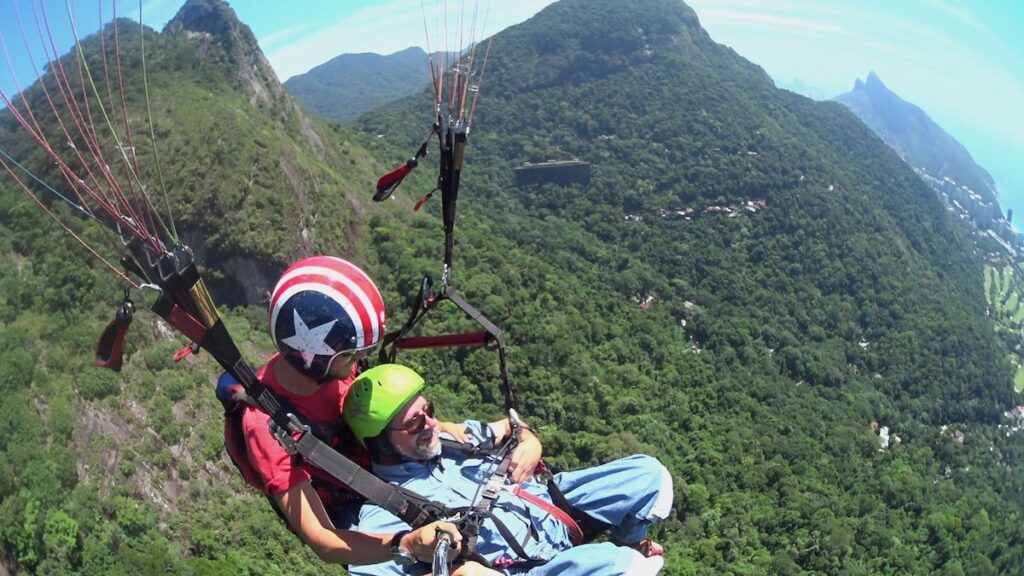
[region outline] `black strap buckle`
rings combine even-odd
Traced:
[[[272,419],[269,420],[269,426],[271,434],[275,437],[289,455],[293,456],[299,452],[298,443],[304,435],[311,432],[310,426],[301,422],[297,416],[293,413],[288,413],[289,427],[285,430]],[[299,432],[299,438],[292,437],[294,432]]]

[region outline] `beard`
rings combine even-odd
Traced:
[[[411,460],[424,461],[432,459],[440,455],[442,448],[439,435],[436,432],[431,435],[431,439],[429,443],[423,444],[417,443],[412,445],[407,454],[402,455]]]

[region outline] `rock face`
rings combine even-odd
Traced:
[[[239,21],[232,9],[222,0],[188,0],[164,29],[164,33],[202,39],[201,49],[211,55],[214,47],[219,48],[229,64],[226,69],[236,77],[249,95],[252,103],[262,102],[268,104],[284,95],[284,91],[274,71],[259,48],[257,40],[249,27]]]
[[[175,16],[165,26],[164,33],[198,42],[198,49],[201,56],[217,60],[233,85],[247,95],[251,105],[267,108],[279,127],[297,125],[298,129],[312,150],[322,154],[323,143],[296,102],[287,92],[261,50],[255,36],[249,27],[240,21],[227,3],[222,0],[188,0]]]

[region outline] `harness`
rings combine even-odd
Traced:
[[[133,257],[120,260],[127,270],[144,280],[146,286],[158,291],[159,295],[151,307],[154,312],[191,340],[190,352],[205,350],[223,367],[233,383],[225,383],[225,387],[232,390],[223,400],[228,425],[234,432],[226,437],[226,442],[235,448],[232,457],[248,483],[258,486],[259,481],[247,459],[239,457],[244,453],[244,438],[239,437],[242,406],[254,406],[269,416],[271,430],[275,437],[291,455],[299,457],[324,473],[334,485],[341,485],[388,510],[411,526],[418,527],[453,516],[448,507],[376,478],[361,465],[341,453],[317,436],[298,410],[276,394],[260,380],[253,368],[245,361],[222,321],[199,273],[190,250],[180,244],[164,250],[158,257],[136,240],[124,240]],[[127,322],[118,318],[107,327],[97,348],[97,361],[112,367],[118,360]],[[121,312],[131,308],[123,303],[120,316],[131,317]]]
[[[265,493],[262,477],[252,464],[249,456],[243,421],[247,407],[259,408],[242,387],[229,373],[225,373],[219,378],[216,389],[216,396],[224,408],[224,426],[225,448],[232,462],[248,484],[264,494],[279,517],[287,523],[287,519],[273,498]],[[359,507],[366,499],[351,488],[313,466],[309,466],[311,485],[320,494],[328,493],[330,497],[324,501],[333,507],[340,506]],[[346,427],[341,427],[339,435],[332,440],[324,430],[311,426],[311,433],[334,449],[345,448],[345,455],[364,468],[369,468],[369,456],[355,441]],[[291,413],[298,413],[287,398],[279,398],[284,409]],[[295,454],[292,459],[299,462],[302,456]]]
[[[552,478],[548,480],[547,486],[552,501],[546,500],[527,491],[519,484],[510,485],[506,483],[514,451],[521,439],[522,425],[515,411],[511,409],[509,420],[513,431],[504,442],[496,445],[491,437],[478,445],[447,439],[441,439],[442,446],[460,452],[467,457],[482,457],[495,459],[499,463],[482,487],[479,498],[473,506],[455,509],[456,512],[465,514],[465,519],[459,528],[464,537],[463,547],[475,552],[481,527],[486,519],[490,519],[518,559],[502,562],[500,566],[532,567],[545,563],[547,559],[533,557],[526,550],[526,542],[519,542],[510,529],[492,512],[501,493],[506,492],[545,511],[564,524],[570,536],[572,545],[576,546],[593,537],[599,530],[609,527],[570,505]],[[576,518],[580,519],[590,529],[586,534]]]

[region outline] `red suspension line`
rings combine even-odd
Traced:
[[[42,136],[43,132],[27,100],[25,93],[17,79],[8,49],[1,33],[0,38],[10,71],[15,80],[21,100],[30,119],[35,127],[35,131],[28,127],[27,123],[22,117],[19,122],[51,157],[56,157],[55,153]],[[40,78],[39,84],[52,111],[56,109],[49,91],[39,72],[23,23],[17,3],[15,3],[14,7],[26,52],[36,77]],[[79,192],[78,178],[76,177],[74,182],[69,182],[80,203],[91,211],[91,208]],[[55,113],[56,119],[65,136],[66,142],[72,145],[72,140],[60,115]],[[20,116],[14,106],[4,97],[5,102],[16,118]],[[77,155],[80,162],[88,169],[88,165],[81,156],[76,147],[72,146],[73,151]],[[90,170],[89,176],[98,187],[99,183]],[[54,159],[60,161],[59,157]]]
[[[45,35],[37,12],[35,13],[36,25],[52,75],[70,116],[89,151],[97,168],[107,185],[113,187],[117,185],[109,173],[109,169],[98,150],[98,145],[86,130],[84,120],[73,97],[73,91],[58,54],[45,8],[42,6],[43,19],[47,25]],[[69,144],[82,164],[83,168],[94,182],[95,188],[85,187],[91,197],[109,214],[116,218],[122,217],[115,204],[100,191],[104,189],[92,169],[92,164],[84,159],[62,120],[55,104],[48,96],[48,101]],[[49,91],[45,89],[45,77],[41,76],[40,84],[49,96]],[[52,53],[46,49],[46,40],[48,36]]]
[[[421,0],[421,12],[423,17],[425,40],[428,58],[428,65],[431,75],[431,84],[435,100],[435,107],[439,110],[441,99],[441,88],[439,82],[439,75],[433,59],[433,53],[431,48],[430,37],[425,5],[425,0]]]
[[[493,35],[488,41],[483,63],[480,69],[480,76],[477,85],[477,89],[473,96],[472,104],[471,105],[469,115],[466,122],[466,131],[468,133],[472,123],[472,119],[474,115],[480,91],[483,85],[484,75],[488,61],[493,41]]]
[[[109,205],[114,208],[113,215],[122,220],[124,216],[120,209],[119,201],[123,196],[120,191],[120,187],[103,155],[88,105],[88,93],[82,68],[83,64],[81,58],[82,54],[80,48],[75,52],[83,98],[83,106],[87,109],[84,115],[78,104],[69,76],[65,70],[57,49],[45,4],[40,4],[47,34],[56,66],[53,70],[60,86],[65,101],[80,133],[88,146],[99,171],[107,182],[109,192],[107,196]],[[99,191],[103,192],[103,187],[99,187]]]
[[[54,58],[51,67],[69,111],[80,133],[88,146],[100,173],[108,185],[105,193],[103,186],[98,186],[99,191],[91,190],[91,194],[110,214],[127,228],[137,237],[155,250],[161,249],[158,238],[151,228],[147,227],[145,222],[136,217],[126,216],[122,209],[131,205],[105,159],[90,114],[88,123],[77,104],[71,84],[58,54],[46,8],[42,5],[43,20]],[[80,47],[76,52],[76,60],[79,65],[79,76],[85,102],[89,101],[87,87],[82,70],[82,53]],[[92,173],[88,164],[83,161],[86,170]],[[37,29],[40,23],[37,15]],[[129,207],[129,212],[134,213]]]
[[[121,99],[121,114],[131,156],[131,166],[124,164],[123,175],[133,199],[138,200],[132,175],[132,167],[138,174],[138,167],[135,161],[134,147],[132,143],[131,134],[124,97],[123,83],[118,86]],[[101,28],[99,36],[103,67],[103,77],[106,90],[107,102],[112,112],[117,110],[111,85],[107,49],[104,32]],[[144,222],[134,207],[134,203],[125,198],[124,203],[125,210],[129,212],[133,221],[149,224]],[[120,52],[117,40],[117,26],[116,1],[114,5],[113,22],[115,42],[114,46],[115,54],[119,61]],[[98,2],[99,22],[103,22],[103,2]],[[117,70],[120,81],[120,66]],[[112,126],[112,130],[117,130],[117,126]],[[155,229],[148,224],[146,228]],[[123,149],[121,156],[125,156]],[[97,100],[101,99],[97,94]]]
[[[113,265],[87,243],[73,230],[68,226],[49,209],[26,185],[6,162],[1,156],[0,158],[0,164],[11,177],[34,202],[70,236],[85,248],[90,253],[98,259],[118,277],[137,289],[142,287],[118,268]]]
[[[158,229],[153,217],[151,210],[137,210],[134,206],[151,207],[139,182],[139,189],[136,191],[136,182],[139,172],[136,153],[128,118],[120,53],[119,31],[116,14],[116,3],[115,1],[113,26],[114,36],[116,70],[122,114],[127,144],[131,155],[130,164],[125,163],[125,177],[132,200],[131,202],[126,196],[123,200],[134,221],[138,222],[148,230],[153,231]],[[103,55],[105,73],[107,65],[106,51]],[[112,111],[117,110],[112,100],[110,106]],[[122,160],[127,156],[124,150],[121,150]]]

